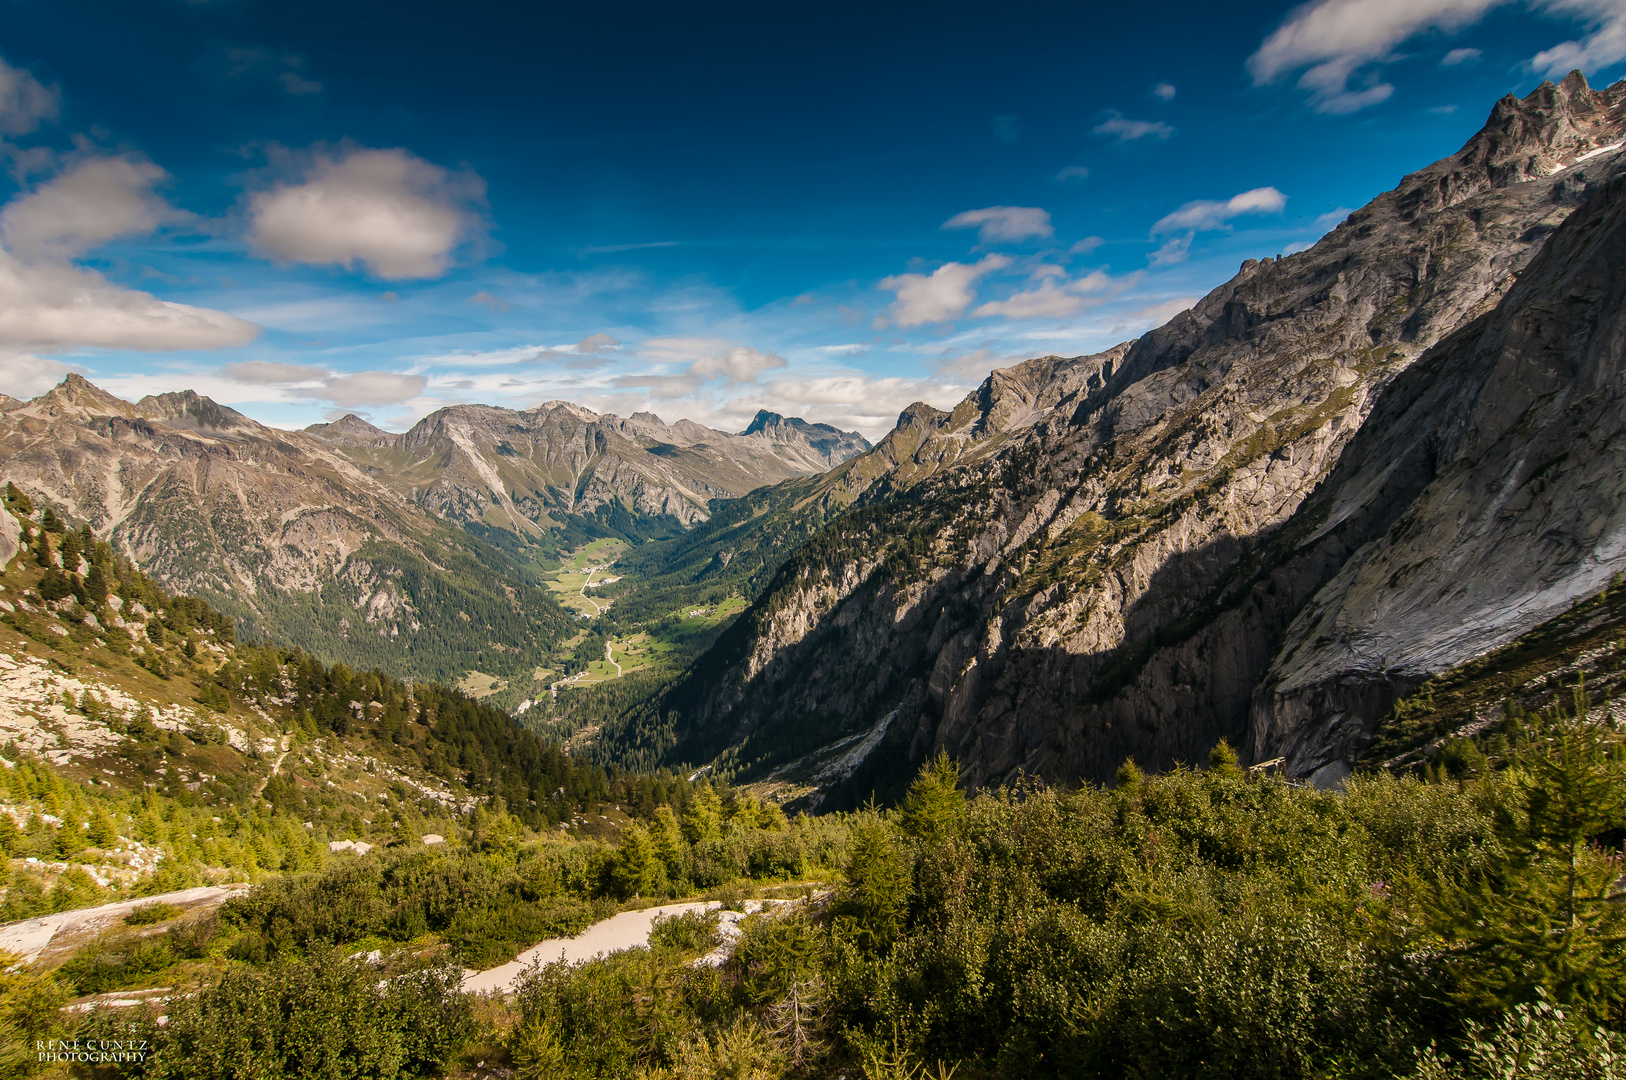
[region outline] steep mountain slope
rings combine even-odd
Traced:
[[[171,587],[209,597],[250,628],[347,662],[412,675],[452,679],[475,668],[498,674],[533,670],[569,632],[567,617],[534,581],[526,546],[557,523],[594,514],[608,526],[658,518],[669,529],[705,519],[708,502],[813,471],[869,445],[858,436],[797,420],[763,424],[748,436],[728,435],[685,421],[669,426],[644,413],[626,420],[556,402],[525,412],[469,405],[440,410],[403,435],[390,435],[353,416],[300,433],[268,428],[190,391],[124,402],[75,375],[48,393],[0,410],[0,474],[70,517],[111,535],[114,545]]]
[[[1391,527],[1352,552],[1294,620],[1254,702],[1251,729],[1255,752],[1285,754],[1295,771],[1337,770],[1361,753],[1386,700],[1548,621],[1605,587],[1626,565],[1626,178],[1616,178],[1592,195],[1528,267],[1496,312],[1455,334],[1394,383],[1318,494],[1300,514],[1312,529],[1299,549],[1352,544],[1375,530],[1365,523],[1392,519]]]
[[[1152,768],[1201,759],[1220,736],[1270,757],[1280,739],[1248,737],[1253,698],[1289,622],[1349,554],[1328,552],[1312,571],[1271,573],[1292,542],[1314,535],[1302,521],[1282,530],[1338,460],[1386,388],[1442,339],[1492,312],[1575,208],[1623,170],[1626,82],[1598,93],[1578,74],[1497,105],[1485,127],[1457,154],[1407,177],[1305,253],[1254,263],[1173,321],[1114,354],[996,375],[949,416],[917,405],[881,445],[826,478],[852,484],[858,504],[787,563],[768,592],[660,707],[662,751],[672,760],[710,761],[756,779],[768,776],[860,797],[905,771],[900,764],[934,746],[957,753],[974,782],[993,780],[1017,770],[1105,779],[1127,755]],[[1398,690],[1378,688],[1366,711],[1382,715]],[[1297,727],[1327,718],[1315,702]],[[1373,513],[1395,513],[1393,500],[1377,499]],[[1253,620],[1238,616],[1238,603],[1261,608]],[[1297,756],[1300,770],[1325,763]]]

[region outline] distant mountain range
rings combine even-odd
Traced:
[[[248,626],[328,656],[408,674],[453,677],[478,666],[499,671],[534,665],[569,629],[565,615],[531,579],[527,546],[561,530],[670,532],[706,519],[711,502],[826,468],[870,447],[860,435],[763,412],[744,435],[725,434],[685,420],[669,426],[648,412],[624,419],[556,401],[525,411],[470,405],[440,410],[398,436],[351,416],[297,433],[270,428],[190,391],[125,402],[74,374],[31,402],[0,402],[0,473],[34,497],[91,526],[169,587],[214,599]]]

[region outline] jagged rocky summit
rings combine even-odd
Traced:
[[[1522,98],[1505,97],[1460,152],[1402,179],[1306,252],[1254,262],[1163,327],[1096,357],[1037,359],[994,374],[950,413],[913,405],[876,448],[841,465],[821,482],[856,507],[795,557],[743,619],[660,704],[673,733],[648,735],[671,761],[717,761],[744,777],[805,786],[813,800],[857,801],[896,782],[927,751],[949,750],[976,784],[1026,773],[1107,781],[1126,757],[1153,769],[1198,762],[1224,737],[1254,762],[1284,756],[1291,773],[1331,783],[1347,773],[1391,704],[1431,675],[1514,639],[1626,568],[1622,391],[1626,82],[1596,92],[1578,72]]]

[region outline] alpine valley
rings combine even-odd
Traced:
[[[1626,81],[1596,91],[1579,72],[1500,101],[1466,146],[1381,193],[1304,251],[1243,263],[1236,275],[1153,331],[1091,356],[1040,356],[995,371],[950,411],[913,403],[881,440],[764,410],[740,434],[552,401],[528,409],[456,404],[394,434],[353,415],[293,432],[267,426],[191,391],[123,401],[76,374],[31,400],[0,403],[0,1075],[604,1078],[1364,1078],[1615,1077],[1626,1056],[1626,749]],[[142,1058],[37,1058],[23,1049],[66,1037],[154,1048]]]

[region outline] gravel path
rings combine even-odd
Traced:
[[[571,964],[579,964],[616,951],[647,945],[654,918],[720,908],[717,902],[693,902],[621,913],[595,924],[576,937],[550,939],[521,954],[513,961],[492,969],[466,972],[463,987],[464,992],[512,992],[519,977],[534,964],[546,964],[560,961]],[[726,940],[746,913],[722,911],[722,926]],[[726,954],[726,950],[705,958],[709,962],[719,962]],[[747,901],[746,908],[757,910],[760,905],[757,901]]]
[[[157,902],[187,905],[221,901],[249,887],[245,884],[224,886],[205,886],[163,894],[141,897],[95,907],[62,912],[0,926],[0,950],[20,955],[26,963],[35,960],[57,934],[100,928],[119,922],[137,906]]]

